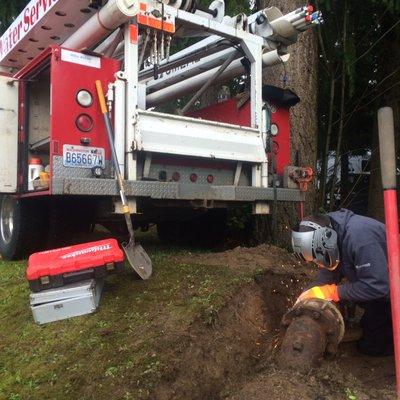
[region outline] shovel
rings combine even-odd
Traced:
[[[105,98],[102,86],[101,81],[97,80],[96,85],[101,111],[104,117],[108,139],[112,154],[112,158],[117,178],[125,219],[130,238],[128,243],[122,243],[122,247],[126,255],[127,260],[134,271],[144,280],[149,279],[152,273],[152,261],[141,245],[135,242],[134,235],[134,231],[132,223],[130,210],[127,201],[124,190],[124,181],[120,169],[115,148],[113,136],[113,129],[106,105]]]

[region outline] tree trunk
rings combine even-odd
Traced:
[[[316,164],[317,140],[317,75],[318,65],[317,34],[311,30],[300,34],[298,42],[289,48],[291,55],[289,62],[285,65],[285,69],[281,66],[269,68],[263,83],[283,87],[283,76],[286,72],[289,79],[288,86],[295,91],[301,99],[300,103],[291,109],[291,141],[292,163],[298,162],[300,166],[310,166],[315,168]],[[279,245],[288,246],[290,242],[290,228],[299,221],[298,209],[294,203],[278,203],[278,230],[277,235]],[[255,234],[258,241],[271,241],[271,216],[256,218]],[[277,6],[284,14],[304,5],[304,0],[263,0],[261,3],[262,7]],[[313,212],[315,207],[315,185],[311,185],[306,197],[305,214]]]

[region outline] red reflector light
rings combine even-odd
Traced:
[[[190,175],[190,181],[194,183],[196,182],[198,178],[197,174],[193,173]]]
[[[77,128],[83,132],[88,132],[92,130],[93,126],[93,120],[89,115],[85,114],[80,114],[77,118],[76,120],[76,124]]]
[[[212,175],[208,175],[207,178],[207,182],[211,184],[211,182],[212,184],[214,180],[214,176]]]

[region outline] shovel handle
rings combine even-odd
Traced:
[[[134,230],[131,218],[131,214],[124,191],[124,180],[120,170],[114,143],[113,134],[113,129],[110,117],[107,111],[106,103],[102,85],[100,80],[96,80],[95,84],[100,106],[104,119],[106,127],[106,131],[112,155],[112,158],[117,176],[118,185],[120,190],[120,195],[123,207],[123,212],[130,238],[129,244],[123,245],[123,247],[129,263],[131,266],[142,279],[147,279],[151,276],[152,270],[151,260],[142,248],[135,243]],[[137,252],[141,252],[142,253],[138,260]]]
[[[385,218],[387,245],[388,266],[390,290],[391,308],[393,327],[393,338],[394,346],[397,395],[397,399],[400,399],[400,299],[399,295],[400,289],[400,245],[398,215],[398,207],[396,185],[396,157],[395,150],[393,110],[389,107],[385,107],[378,110],[379,139],[382,181],[385,212]]]

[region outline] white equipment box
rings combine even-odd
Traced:
[[[30,302],[31,308],[35,322],[39,324],[43,324],[82,315],[88,314],[94,312],[98,307],[104,283],[104,280],[98,280],[92,279],[64,286],[60,288],[46,290],[36,293],[31,293],[30,298]]]

